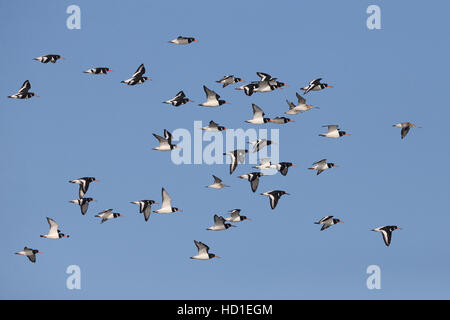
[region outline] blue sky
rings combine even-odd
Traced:
[[[0,39],[2,43],[0,89],[0,172],[2,180],[0,187],[0,298],[50,299],[449,299],[450,255],[447,220],[449,169],[445,162],[449,155],[446,140],[448,76],[448,15],[450,4],[443,1],[296,1],[156,2],[128,1],[17,1],[0,3]],[[295,100],[295,92],[318,76],[335,87],[306,95],[307,101],[321,109],[290,117],[297,122],[283,126],[268,124],[266,128],[280,128],[280,160],[296,163],[286,177],[279,175],[262,178],[256,195],[250,191],[249,183],[235,177],[251,171],[250,165],[241,165],[231,177],[227,165],[173,165],[170,154],[151,150],[158,143],[151,134],[183,127],[191,131],[195,120],[206,122],[212,119],[229,128],[250,128],[251,103],[261,106],[268,116],[282,115],[288,109],[284,99]],[[288,84],[288,88],[248,97],[230,86],[224,89],[214,81],[229,73],[249,81],[257,79],[256,71],[266,72]],[[163,185],[173,198],[173,205],[185,211],[171,215],[152,215],[147,224],[130,201],[145,199],[160,200]],[[67,202],[77,197],[77,187],[67,180],[93,175],[101,181],[91,185],[88,194],[98,200],[83,217],[78,207]],[[224,232],[206,231],[215,213],[222,215],[235,207],[253,219]],[[201,85],[207,85],[232,104],[214,109],[199,107],[205,96]],[[71,238],[54,241],[38,237],[47,232],[46,216],[52,217]],[[121,84],[143,62],[152,81],[132,88]],[[208,244],[221,259],[194,261],[188,258],[196,253],[194,238]],[[353,135],[338,140],[321,138],[322,125],[336,123]],[[373,3],[381,7],[382,30],[368,30],[366,8]],[[24,101],[8,99],[27,78],[39,97]],[[66,290],[67,266],[78,265],[81,269],[81,290]],[[66,8],[73,3],[81,7],[81,30],[68,30]],[[368,230],[383,225],[398,225],[405,229],[394,232],[391,247],[385,247],[380,234]],[[381,290],[366,289],[367,266],[378,265],[381,269]],[[307,170],[311,163],[324,157],[340,166],[318,176]],[[281,188],[292,195],[283,197],[275,210],[271,210],[267,199],[258,193]],[[345,222],[322,232],[312,223],[326,215],[334,215]],[[176,108],[160,103],[174,96],[181,89],[195,102]],[[110,207],[126,216],[101,225],[93,215]],[[14,253],[26,246],[43,251],[35,265]],[[405,121],[416,123],[424,128],[412,129],[404,141],[393,124]],[[166,42],[180,35],[195,36],[200,42],[187,46],[175,46]],[[49,53],[61,54],[65,59],[54,64],[42,64],[31,59]],[[203,187],[212,182],[211,173],[221,177],[231,188],[213,191]],[[115,71],[105,76],[83,75],[82,70],[105,65]]]

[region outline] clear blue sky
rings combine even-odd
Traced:
[[[0,298],[51,299],[332,299],[449,298],[450,256],[448,224],[449,175],[447,139],[449,70],[448,16],[450,5],[447,1],[353,1],[225,1],[166,2],[122,1],[1,1],[0,6],[0,38],[2,45],[0,64],[0,176]],[[266,128],[280,128],[280,159],[297,164],[286,177],[279,175],[262,178],[257,194],[252,193],[248,183],[235,177],[251,171],[250,165],[240,166],[231,177],[227,165],[173,165],[170,154],[151,150],[158,143],[151,134],[181,128],[192,130],[194,120],[214,121],[231,128],[250,128],[251,104],[256,103],[270,116],[282,115],[288,109],[284,99],[295,100],[295,92],[318,76],[335,87],[306,95],[308,102],[322,108],[292,117],[297,122],[282,126],[270,124]],[[214,81],[229,73],[254,81],[257,71],[266,72],[289,84],[289,88],[248,97],[231,86],[224,89]],[[130,201],[142,199],[159,200],[162,185],[170,192],[174,205],[185,211],[172,215],[152,215],[147,224]],[[77,187],[67,180],[91,175],[102,181],[91,185],[88,194],[98,200],[83,217],[78,207],[67,202],[77,197]],[[253,219],[225,232],[206,231],[215,213],[222,215],[234,207]],[[231,104],[214,110],[196,106],[204,100],[203,84],[216,91]],[[133,73],[142,62],[153,81],[132,88],[119,83]],[[47,231],[46,216],[52,217],[71,238],[54,241],[38,237]],[[381,7],[382,31],[366,29],[366,8],[373,3]],[[79,264],[82,274],[82,290],[66,290],[66,267]],[[28,78],[39,97],[25,101],[6,99]],[[192,240],[204,241],[221,259],[194,261],[188,258],[197,252]],[[81,7],[81,30],[66,29],[66,8],[73,3]],[[353,135],[337,140],[321,138],[322,125],[336,123]],[[366,268],[373,264],[381,266],[381,290],[366,289]],[[368,230],[383,225],[398,225],[405,229],[394,232],[391,247],[385,247],[380,234]],[[267,199],[258,193],[274,189],[284,189],[292,195],[283,197],[275,210],[271,210]],[[322,157],[341,165],[318,176],[306,168]],[[345,222],[322,232],[312,223],[326,215],[334,215]],[[181,89],[195,102],[176,108],[160,103],[174,96]],[[93,215],[110,207],[126,216],[101,225]],[[42,250],[35,265],[14,253],[26,246]],[[401,141],[399,129],[390,126],[403,120],[419,124],[423,129],[414,129]],[[66,59],[47,66],[31,59],[49,53],[61,54]],[[175,46],[166,42],[180,35],[195,36],[200,42],[187,46]],[[105,76],[83,75],[82,70],[106,65],[115,71]],[[232,188],[212,190],[203,187],[212,181],[211,173],[220,177]]]

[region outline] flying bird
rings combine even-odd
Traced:
[[[205,92],[207,100],[206,102],[199,104],[199,106],[210,107],[217,107],[224,104],[228,104],[230,103],[224,100],[220,100],[220,96],[215,92],[211,90],[205,86],[203,86],[203,88]]]
[[[311,81],[308,86],[302,88],[300,89],[304,90],[304,94],[306,94],[311,91],[319,91],[325,88],[330,87],[334,87],[325,83],[321,83],[322,78],[318,78]]]
[[[49,225],[50,228],[48,234],[46,235],[40,235],[40,237],[51,239],[58,239],[64,237],[69,237],[69,235],[67,235],[61,232],[58,228],[58,224],[52,219],[48,217],[47,216],[47,221]]]
[[[83,73],[92,74],[107,74],[109,72],[113,72],[113,70],[107,67],[95,67],[97,68],[92,68],[85,71],[83,71]]]
[[[60,59],[65,59],[59,55],[54,54],[50,54],[48,55],[42,56],[32,59],[35,60],[40,61],[42,63],[49,63],[47,62],[55,63]]]
[[[408,133],[410,129],[411,128],[413,127],[420,128],[422,127],[417,126],[412,123],[408,122],[402,122],[404,123],[399,123],[392,126],[395,127],[400,127],[401,129],[401,139],[404,139]]]
[[[251,189],[254,193],[257,189],[259,184],[259,178],[263,176],[265,176],[267,175],[261,172],[253,172],[251,173],[250,173],[239,176],[239,178],[248,180],[249,181],[251,186]]]
[[[12,95],[8,96],[8,98],[21,99],[27,99],[33,97],[39,97],[39,96],[32,92],[28,92],[31,87],[29,80],[26,80],[23,84],[22,86],[17,93]]]
[[[197,42],[199,41],[192,37],[187,37],[179,36],[175,39],[168,42],[171,43],[180,45],[184,45],[189,44],[193,42]]]
[[[223,88],[231,84],[234,84],[243,81],[241,78],[235,77],[233,76],[235,75],[227,75],[229,76],[225,76],[221,79],[215,82],[223,84]]]
[[[126,80],[121,81],[121,83],[124,83],[128,85],[132,85],[141,84],[148,80],[152,80],[152,79],[148,77],[144,77],[143,75],[146,71],[144,65],[145,64],[141,64],[136,71],[132,76],[132,77]]]
[[[231,227],[237,227],[233,225],[228,223],[225,223],[225,219],[222,217],[215,214],[214,217],[214,225],[212,226],[207,228],[207,230],[216,231],[226,230]]]
[[[315,175],[318,175],[324,171],[333,167],[338,167],[336,164],[332,163],[328,163],[327,164],[326,159],[323,159],[313,163],[313,167],[307,169],[312,170],[317,170],[317,174]]]
[[[245,120],[245,122],[253,124],[263,124],[268,122],[271,121],[270,118],[264,118],[265,113],[263,111],[260,107],[255,104],[252,104],[253,114],[253,118],[249,120]]]
[[[245,160],[245,154],[249,152],[248,151],[247,149],[237,149],[231,152],[223,153],[223,155],[229,155],[231,159],[230,168],[230,175],[234,172],[237,167],[239,161],[242,164]]]
[[[388,246],[389,246],[391,242],[392,232],[395,230],[401,229],[400,227],[396,226],[383,226],[371,230],[371,231],[380,232],[382,233],[383,239],[387,247]]]
[[[288,195],[290,194],[282,190],[272,190],[274,191],[270,191],[260,194],[263,195],[268,196],[270,200],[270,205],[273,211],[277,205],[280,198],[284,195]]]
[[[212,120],[211,119],[208,126],[202,127],[202,130],[209,131],[218,132],[226,130],[227,129],[223,126],[221,126]]]
[[[153,150],[162,151],[170,151],[176,148],[181,148],[180,146],[172,144],[172,135],[168,130],[164,129],[164,137],[162,137],[154,133],[153,134],[154,137],[158,140],[160,145],[157,147],[153,148]]]
[[[296,93],[297,98],[298,100],[297,105],[287,100],[286,101],[289,107],[289,110],[284,114],[294,115],[298,114],[298,113],[307,111],[314,108],[319,109],[321,108],[317,107],[316,107],[312,105],[307,105],[306,103],[306,99],[301,96],[300,94]]]
[[[259,151],[263,148],[272,144],[277,144],[277,143],[270,140],[264,139],[257,139],[256,141],[252,141],[248,143],[254,146],[253,151],[253,153],[255,153]]]
[[[97,201],[95,199],[91,198],[79,198],[81,199],[72,200],[68,202],[70,202],[79,205],[81,210],[82,215],[85,215],[87,211],[89,206],[89,202],[93,201]]]
[[[246,216],[240,215],[241,209],[233,209],[231,210],[230,211],[230,216],[224,219],[227,221],[234,222],[240,222],[244,220],[252,220]]]
[[[221,179],[214,175],[212,175],[214,179],[214,183],[205,187],[215,189],[221,189],[225,187],[230,187],[227,185],[223,184]]]
[[[186,104],[188,102],[194,102],[188,98],[186,98],[184,93],[183,91],[179,91],[175,97],[169,100],[163,102],[163,103],[168,104],[170,104],[176,107]]]
[[[295,121],[285,117],[277,117],[275,118],[274,118],[268,121],[270,122],[278,124],[285,124],[289,122],[293,122]]]
[[[95,181],[96,182],[100,181],[98,180],[94,177],[84,177],[82,178],[81,178],[69,181],[70,183],[79,184],[79,197],[80,199],[83,198],[86,193],[87,193],[90,183]]]
[[[144,214],[145,221],[148,221],[149,218],[151,213],[151,206],[152,204],[156,204],[158,203],[153,200],[142,200],[138,201],[134,201],[130,203],[135,204],[136,204],[140,206],[139,208],[139,212]]]
[[[344,223],[341,220],[333,218],[333,216],[325,216],[317,222],[313,222],[316,224],[321,224],[322,226],[320,230],[322,231],[326,229],[335,224],[340,223]]]
[[[163,187],[162,190],[162,199],[161,208],[152,212],[157,213],[163,213],[161,214],[167,213],[171,213],[179,211],[181,212],[182,210],[178,208],[174,207],[172,207],[171,202],[171,198],[168,193]]]
[[[90,184],[91,183],[95,181],[96,182],[100,181],[98,180],[94,177],[85,177],[81,178],[69,181],[70,183],[79,184],[79,198],[82,199],[87,192]]]
[[[321,127],[328,127],[328,132],[325,134],[319,134],[319,136],[331,138],[337,138],[341,137],[345,135],[350,135],[350,134],[344,131],[339,130],[339,126],[337,125],[326,125]]]
[[[106,210],[105,210],[96,215],[95,216],[95,217],[102,218],[101,223],[103,223],[111,219],[117,218],[119,217],[123,217],[123,215],[119,213],[115,213],[114,214],[113,209],[108,209]]]
[[[194,242],[198,250],[198,254],[189,258],[193,259],[204,260],[208,260],[214,258],[219,258],[219,257],[212,253],[209,253],[210,248],[205,244],[199,241],[194,240]]]
[[[36,254],[38,253],[42,254],[42,252],[36,249],[32,249],[27,247],[24,247],[23,251],[21,251],[14,254],[21,255],[23,255],[27,257],[28,257],[29,260],[34,263],[36,262]]]

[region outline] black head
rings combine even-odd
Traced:
[[[333,163],[327,163],[328,168],[329,168],[337,166]]]
[[[181,209],[174,207],[172,207],[172,212],[183,211]]]
[[[234,81],[235,83],[243,81],[241,78],[235,78]]]
[[[93,198],[83,198],[86,202],[90,202],[94,200]]]
[[[224,100],[218,100],[219,105],[228,104],[230,103]]]
[[[210,259],[213,258],[218,258],[215,254],[211,253],[208,254],[208,255]]]

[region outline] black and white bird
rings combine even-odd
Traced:
[[[238,162],[242,164],[245,162],[245,154],[249,152],[248,151],[247,149],[238,149],[231,151],[232,152],[223,153],[223,155],[229,155],[231,159],[230,166],[230,175],[234,172],[237,167],[238,163]]]
[[[238,90],[244,90],[244,91],[247,96],[251,96],[254,92],[270,92],[277,89],[282,87],[287,86],[285,83],[277,81],[277,78],[273,78],[268,74],[260,72],[257,72],[257,74],[260,78],[260,80],[258,81],[254,81],[249,84],[236,88]]]
[[[289,195],[290,194],[282,190],[272,190],[274,191],[270,191],[263,193],[261,193],[261,195],[268,196],[270,201],[270,205],[272,209],[275,209],[281,196],[285,195]]]
[[[132,85],[141,84],[145,82],[145,81],[152,80],[152,79],[148,77],[144,77],[143,75],[146,71],[144,64],[141,64],[136,71],[132,76],[132,77],[126,80],[121,81],[121,83],[124,83],[128,85]]]
[[[40,235],[40,237],[51,239],[57,239],[65,237],[69,238],[69,235],[67,235],[61,232],[58,228],[58,224],[52,219],[48,217],[47,216],[47,221],[49,225],[50,228],[48,234],[44,235]]]
[[[219,257],[212,253],[209,253],[210,248],[205,244],[199,241],[194,240],[194,242],[198,250],[198,254],[189,258],[193,259],[204,260],[208,260],[214,258],[219,258]]]
[[[92,68],[85,71],[83,71],[83,73],[92,74],[107,74],[109,72],[113,72],[113,70],[107,67],[94,67],[96,68]]]
[[[221,189],[226,187],[230,187],[227,185],[223,184],[221,179],[214,175],[212,175],[214,179],[214,183],[205,187],[215,189]]]
[[[252,220],[246,216],[242,215],[240,215],[241,209],[233,209],[228,212],[230,212],[230,216],[224,219],[227,221],[234,222],[240,222],[246,220]]]
[[[392,234],[393,231],[396,230],[401,229],[400,227],[396,226],[383,226],[371,230],[371,231],[380,232],[382,233],[383,239],[387,247],[388,246],[389,246],[391,242]]]
[[[87,192],[90,184],[91,183],[95,181],[96,182],[100,181],[98,180],[94,177],[83,177],[81,178],[69,181],[71,183],[78,184],[79,186],[79,198],[82,199]]]
[[[208,126],[202,127],[202,130],[216,132],[218,132],[222,131],[227,130],[227,128],[223,126],[221,126],[212,120],[211,119]]]
[[[199,104],[199,106],[210,107],[217,107],[224,104],[229,104],[229,102],[220,99],[220,97],[217,93],[212,90],[211,90],[205,86],[203,86],[206,96],[206,102]]]
[[[145,221],[148,221],[149,218],[151,213],[151,205],[153,204],[157,204],[157,202],[153,200],[141,200],[137,201],[134,201],[130,203],[139,205],[139,212],[144,214]]]
[[[288,172],[289,167],[296,167],[296,165],[290,162],[281,162],[276,165],[276,169],[284,176],[286,176]]]
[[[253,118],[249,120],[245,120],[245,122],[253,124],[263,124],[268,122],[271,121],[270,118],[265,118],[264,116],[265,114],[261,108],[255,104],[252,104],[253,114]]]
[[[264,139],[257,139],[256,141],[252,141],[248,142],[249,144],[253,145],[253,153],[255,153],[259,151],[263,148],[270,145],[276,145],[277,143],[270,140]]]
[[[269,120],[269,122],[279,124],[285,124],[289,122],[294,122],[294,120],[292,120],[286,117],[279,117],[281,116],[274,118]]]
[[[404,139],[408,133],[410,129],[410,128],[414,127],[418,128],[422,128],[414,124],[409,122],[402,122],[404,123],[399,123],[392,126],[395,127],[400,127],[401,129],[401,139]]]
[[[235,75],[227,75],[229,76],[225,76],[221,79],[215,82],[223,84],[223,88],[231,84],[235,84],[236,83],[244,81],[240,78],[236,77],[233,76]]]
[[[41,255],[42,253],[42,252],[36,249],[28,248],[29,247],[24,247],[23,251],[17,252],[14,254],[21,255],[28,257],[29,260],[34,263],[36,262],[36,254],[40,253]]]
[[[111,219],[117,218],[119,217],[123,217],[123,215],[122,214],[113,212],[113,209],[109,209],[105,210],[96,215],[95,216],[95,217],[102,218],[101,223],[103,223]]]
[[[325,83],[321,83],[322,78],[318,78],[311,81],[308,86],[302,88],[300,89],[304,90],[304,94],[306,94],[311,91],[319,91],[325,88],[330,87],[334,87],[330,85]]]
[[[178,211],[182,211],[184,210],[174,207],[172,207],[171,202],[171,198],[168,193],[163,187],[161,193],[162,193],[162,197],[161,208],[152,212],[156,213],[160,213],[163,214],[176,212]]]
[[[327,163],[325,158],[316,162],[314,162],[312,167],[307,169],[312,170],[317,170],[317,174],[315,175],[318,175],[324,171],[333,167],[338,167],[336,164],[332,163]]]
[[[296,165],[290,162],[271,163],[270,158],[264,158],[260,160],[260,164],[256,166],[252,167],[262,170],[269,170],[274,169],[278,171],[284,176],[286,176],[288,172],[289,167],[294,166],[292,167],[296,167]]]
[[[341,137],[345,135],[350,135],[350,134],[344,131],[340,130],[338,125],[325,125],[321,127],[326,127],[328,128],[328,132],[325,134],[319,134],[319,136],[331,138],[337,138]]]
[[[176,107],[183,105],[189,102],[193,102],[193,101],[186,97],[184,92],[183,91],[179,91],[174,98],[171,99],[163,102],[163,103],[168,104],[170,104]]]
[[[54,54],[50,54],[48,55],[42,56],[32,59],[35,60],[39,61],[42,63],[49,63],[47,62],[56,63],[59,59],[63,59],[64,61],[64,58],[59,55]]]
[[[180,148],[182,147],[172,144],[172,135],[168,130],[164,129],[164,137],[162,137],[154,133],[153,132],[153,136],[159,141],[159,146],[154,148],[153,149],[153,150],[162,151],[170,151],[176,148]]]
[[[214,225],[210,227],[207,228],[207,230],[216,231],[226,230],[231,227],[237,227],[233,225],[228,223],[225,223],[226,220],[221,216],[218,216],[216,213],[214,216]]]
[[[306,103],[306,99],[299,94],[297,92],[296,95],[298,100],[297,105],[287,100],[286,101],[289,107],[289,109],[285,114],[293,115],[313,109],[314,108],[319,109],[321,108],[311,105],[307,105]]]
[[[76,204],[80,206],[80,208],[82,215],[85,215],[87,211],[89,206],[89,202],[93,201],[97,201],[94,199],[89,197],[87,198],[82,198],[74,200],[68,201],[75,204]]]
[[[39,96],[32,92],[28,92],[31,87],[29,80],[26,80],[23,84],[22,86],[17,93],[12,95],[8,96],[8,98],[21,99],[27,99],[33,97],[39,97]]]
[[[177,38],[170,41],[168,42],[171,43],[180,45],[184,45],[189,44],[193,42],[199,42],[198,40],[192,37],[188,37],[178,36]]]
[[[316,224],[321,224],[322,226],[320,230],[322,231],[326,229],[335,224],[339,223],[343,223],[344,222],[338,219],[332,217],[334,216],[326,216],[322,218],[317,222],[313,222]]]
[[[238,177],[238,178],[243,179],[245,179],[249,181],[251,186],[251,189],[254,193],[257,189],[259,184],[259,178],[263,176],[265,176],[267,175],[261,172],[253,172],[251,173],[245,174]]]

